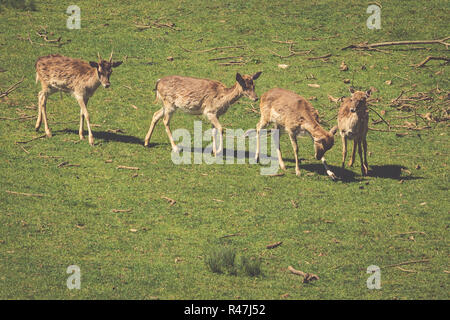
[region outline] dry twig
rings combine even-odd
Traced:
[[[450,58],[446,57],[431,56],[427,56],[423,61],[416,65],[413,65],[417,68],[422,67],[428,62],[431,60],[443,60],[447,62],[449,62],[450,60]]]
[[[273,249],[279,246],[284,242],[280,241],[275,243],[267,245],[266,248],[269,249]]]
[[[42,194],[37,194],[25,193],[12,191],[6,190],[7,193],[17,195],[32,197],[43,197],[46,195]]]
[[[316,275],[311,273],[306,273],[302,271],[294,269],[292,266],[289,266],[288,269],[290,272],[296,275],[302,276],[304,278],[303,281],[305,283],[315,280],[319,280],[319,277]]]
[[[5,91],[4,92],[0,91],[0,98],[7,96],[19,86],[19,84],[23,82],[24,81],[24,77],[22,77],[22,79],[15,83],[11,86]]]
[[[450,43],[444,42],[449,39],[450,39],[450,37],[446,37],[442,39],[432,40],[428,40],[406,41],[398,41],[384,42],[368,44],[367,42],[363,43],[355,44],[350,45],[343,48],[340,50],[345,50],[351,48],[359,49],[368,50],[378,47],[390,46],[397,45],[404,45],[431,44],[441,44],[446,46],[447,50],[450,44]]]

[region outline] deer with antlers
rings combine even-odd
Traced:
[[[347,150],[347,140],[349,139],[354,141],[353,150],[349,164],[349,166],[353,166],[355,155],[356,147],[358,147],[358,152],[361,162],[361,171],[364,176],[368,174],[367,151],[367,144],[366,137],[368,130],[368,123],[369,117],[366,99],[371,95],[371,89],[365,92],[357,91],[351,87],[350,88],[351,97],[347,97],[343,99],[338,113],[338,124],[339,130],[342,140],[342,173],[345,165]],[[364,150],[364,161],[363,158],[361,145]]]
[[[253,75],[244,75],[236,74],[236,82],[232,87],[228,88],[223,84],[217,81],[205,79],[181,76],[168,76],[158,80],[156,84],[156,101],[161,100],[164,106],[158,111],[154,113],[149,130],[145,138],[145,146],[148,146],[151,137],[155,126],[160,119],[163,118],[164,125],[172,147],[173,152],[178,152],[179,150],[174,141],[169,126],[171,117],[175,111],[179,109],[191,115],[204,115],[211,123],[213,127],[213,153],[215,156],[222,151],[223,145],[223,128],[217,119],[227,111],[230,106],[243,96],[246,96],[253,101],[258,100],[255,90],[254,80],[258,79],[262,72],[258,72]],[[216,148],[215,135],[215,130],[219,131],[220,141],[219,148]]]
[[[106,88],[110,87],[110,77],[112,73],[112,69],[122,64],[122,61],[112,62],[113,53],[112,51],[109,60],[103,60],[98,52],[98,62],[86,62],[82,60],[63,56],[58,54],[53,54],[38,58],[35,65],[36,71],[36,83],[40,80],[42,88],[38,95],[38,116],[35,128],[37,132],[44,120],[45,132],[48,137],[52,136],[51,132],[48,125],[46,110],[46,103],[49,96],[58,91],[72,94],[78,102],[80,107],[80,117],[79,136],[82,141],[84,139],[83,130],[84,119],[86,120],[89,136],[89,141],[90,145],[94,145],[94,139],[91,131],[90,120],[87,108],[88,100],[95,92],[97,88],[101,85]]]

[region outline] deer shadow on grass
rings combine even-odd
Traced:
[[[406,167],[399,165],[369,165],[369,169],[367,177],[387,179],[400,180],[411,180],[424,179],[420,177],[409,175],[402,175],[404,171],[408,171]],[[352,167],[358,172],[356,173],[345,168],[343,174],[340,167],[335,167],[337,171],[334,171],[340,178],[343,182],[355,182],[360,181],[364,179],[360,172],[359,166],[356,165]]]
[[[408,171],[406,167],[399,165],[369,165],[369,174],[368,172],[369,177],[386,178],[397,180],[412,180],[423,179],[423,177],[409,175],[403,176],[402,177],[402,173]]]
[[[134,136],[117,133],[106,131],[92,131],[92,133],[94,137],[94,139],[99,139],[103,140],[107,142],[118,142],[134,144],[139,144],[144,145],[144,141]],[[78,135],[78,130],[68,129],[62,129],[64,130],[55,131],[58,132],[74,134]],[[152,143],[154,144],[150,144],[150,147],[158,145],[157,143]]]

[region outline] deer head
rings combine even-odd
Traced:
[[[350,87],[349,90],[352,95],[351,94],[350,103],[350,112],[354,113],[358,111],[363,110],[366,108],[366,99],[370,96],[371,92],[371,88],[365,92],[360,91],[356,91],[353,87]]]
[[[255,92],[255,86],[253,81],[257,79],[258,79],[262,72],[258,72],[253,75],[245,75],[241,76],[238,72],[236,75],[236,79],[237,83],[241,86],[243,94],[253,101],[258,101],[258,98]]]
[[[113,52],[111,52],[109,60],[107,61],[101,58],[100,54],[98,52],[98,57],[99,61],[97,62],[90,61],[89,63],[91,67],[96,68],[98,78],[103,87],[108,88],[110,87],[110,77],[112,73],[112,68],[114,68],[120,66],[123,62],[124,61],[119,61],[113,62],[112,60]]]

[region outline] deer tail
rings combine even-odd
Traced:
[[[160,96],[157,89],[160,79],[159,78],[156,82],[154,90],[155,92],[155,102],[154,100],[153,104],[156,104],[160,98]]]

